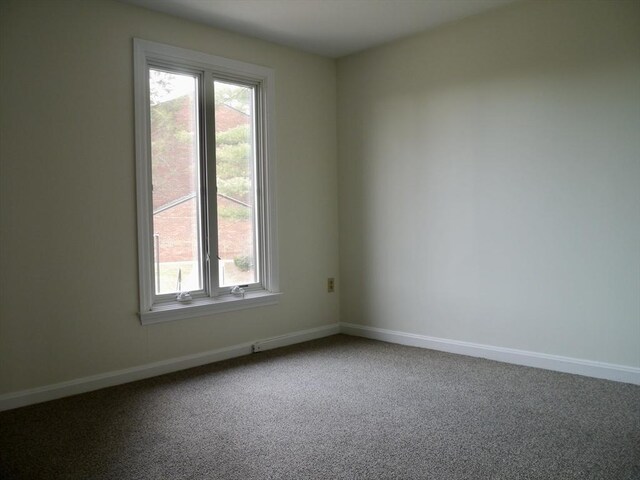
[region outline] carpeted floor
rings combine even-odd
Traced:
[[[0,413],[0,457],[2,478],[33,479],[406,479],[640,479],[640,387],[340,335],[11,411]]]

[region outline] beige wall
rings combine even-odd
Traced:
[[[524,2],[338,61],[338,99],[336,103],[336,62],[107,0],[0,1],[0,251],[0,393],[13,392],[305,329],[341,320],[434,336],[640,367],[640,9],[637,2],[546,1]],[[277,83],[277,160],[281,285],[284,292],[281,305],[144,327],[138,321],[131,37],[139,37],[276,68]],[[340,201],[340,294],[326,294],[326,277],[338,275],[338,197]],[[336,117],[340,141],[338,166],[336,159]]]
[[[338,321],[339,294],[326,294],[326,277],[338,275],[335,61],[330,60],[107,0],[0,1],[0,56],[1,66],[0,107],[1,211],[0,394],[153,362],[327,324]],[[281,305],[143,327],[137,317],[138,301],[134,158],[132,43],[133,36],[272,67],[276,70],[277,146],[280,272],[283,295]]]
[[[341,320],[443,338],[640,367],[640,3],[627,1],[572,1],[553,0],[520,3],[338,61],[338,95],[341,277],[342,285]]]

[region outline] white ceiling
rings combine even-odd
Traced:
[[[125,2],[273,42],[330,57],[340,57],[438,26],[444,23],[459,19],[519,0],[120,0]]]

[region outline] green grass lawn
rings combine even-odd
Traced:
[[[201,289],[200,281],[197,274],[197,262],[187,261],[181,262],[160,262],[160,293],[172,293],[177,292],[177,286],[178,274],[181,269],[182,275],[182,290],[187,292]],[[242,271],[234,264],[233,260],[221,260],[220,267],[223,272],[223,276],[222,281],[224,285],[240,285],[254,282],[254,268],[247,271]]]

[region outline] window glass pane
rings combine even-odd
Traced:
[[[257,282],[257,254],[255,210],[256,205],[254,115],[254,88],[220,81],[215,81],[214,87],[215,93],[216,167],[218,226],[219,286],[243,285]]]
[[[156,294],[163,294],[202,289],[202,258],[200,200],[198,90],[198,78],[192,75],[149,69],[151,150],[152,161],[154,255],[154,277]]]

